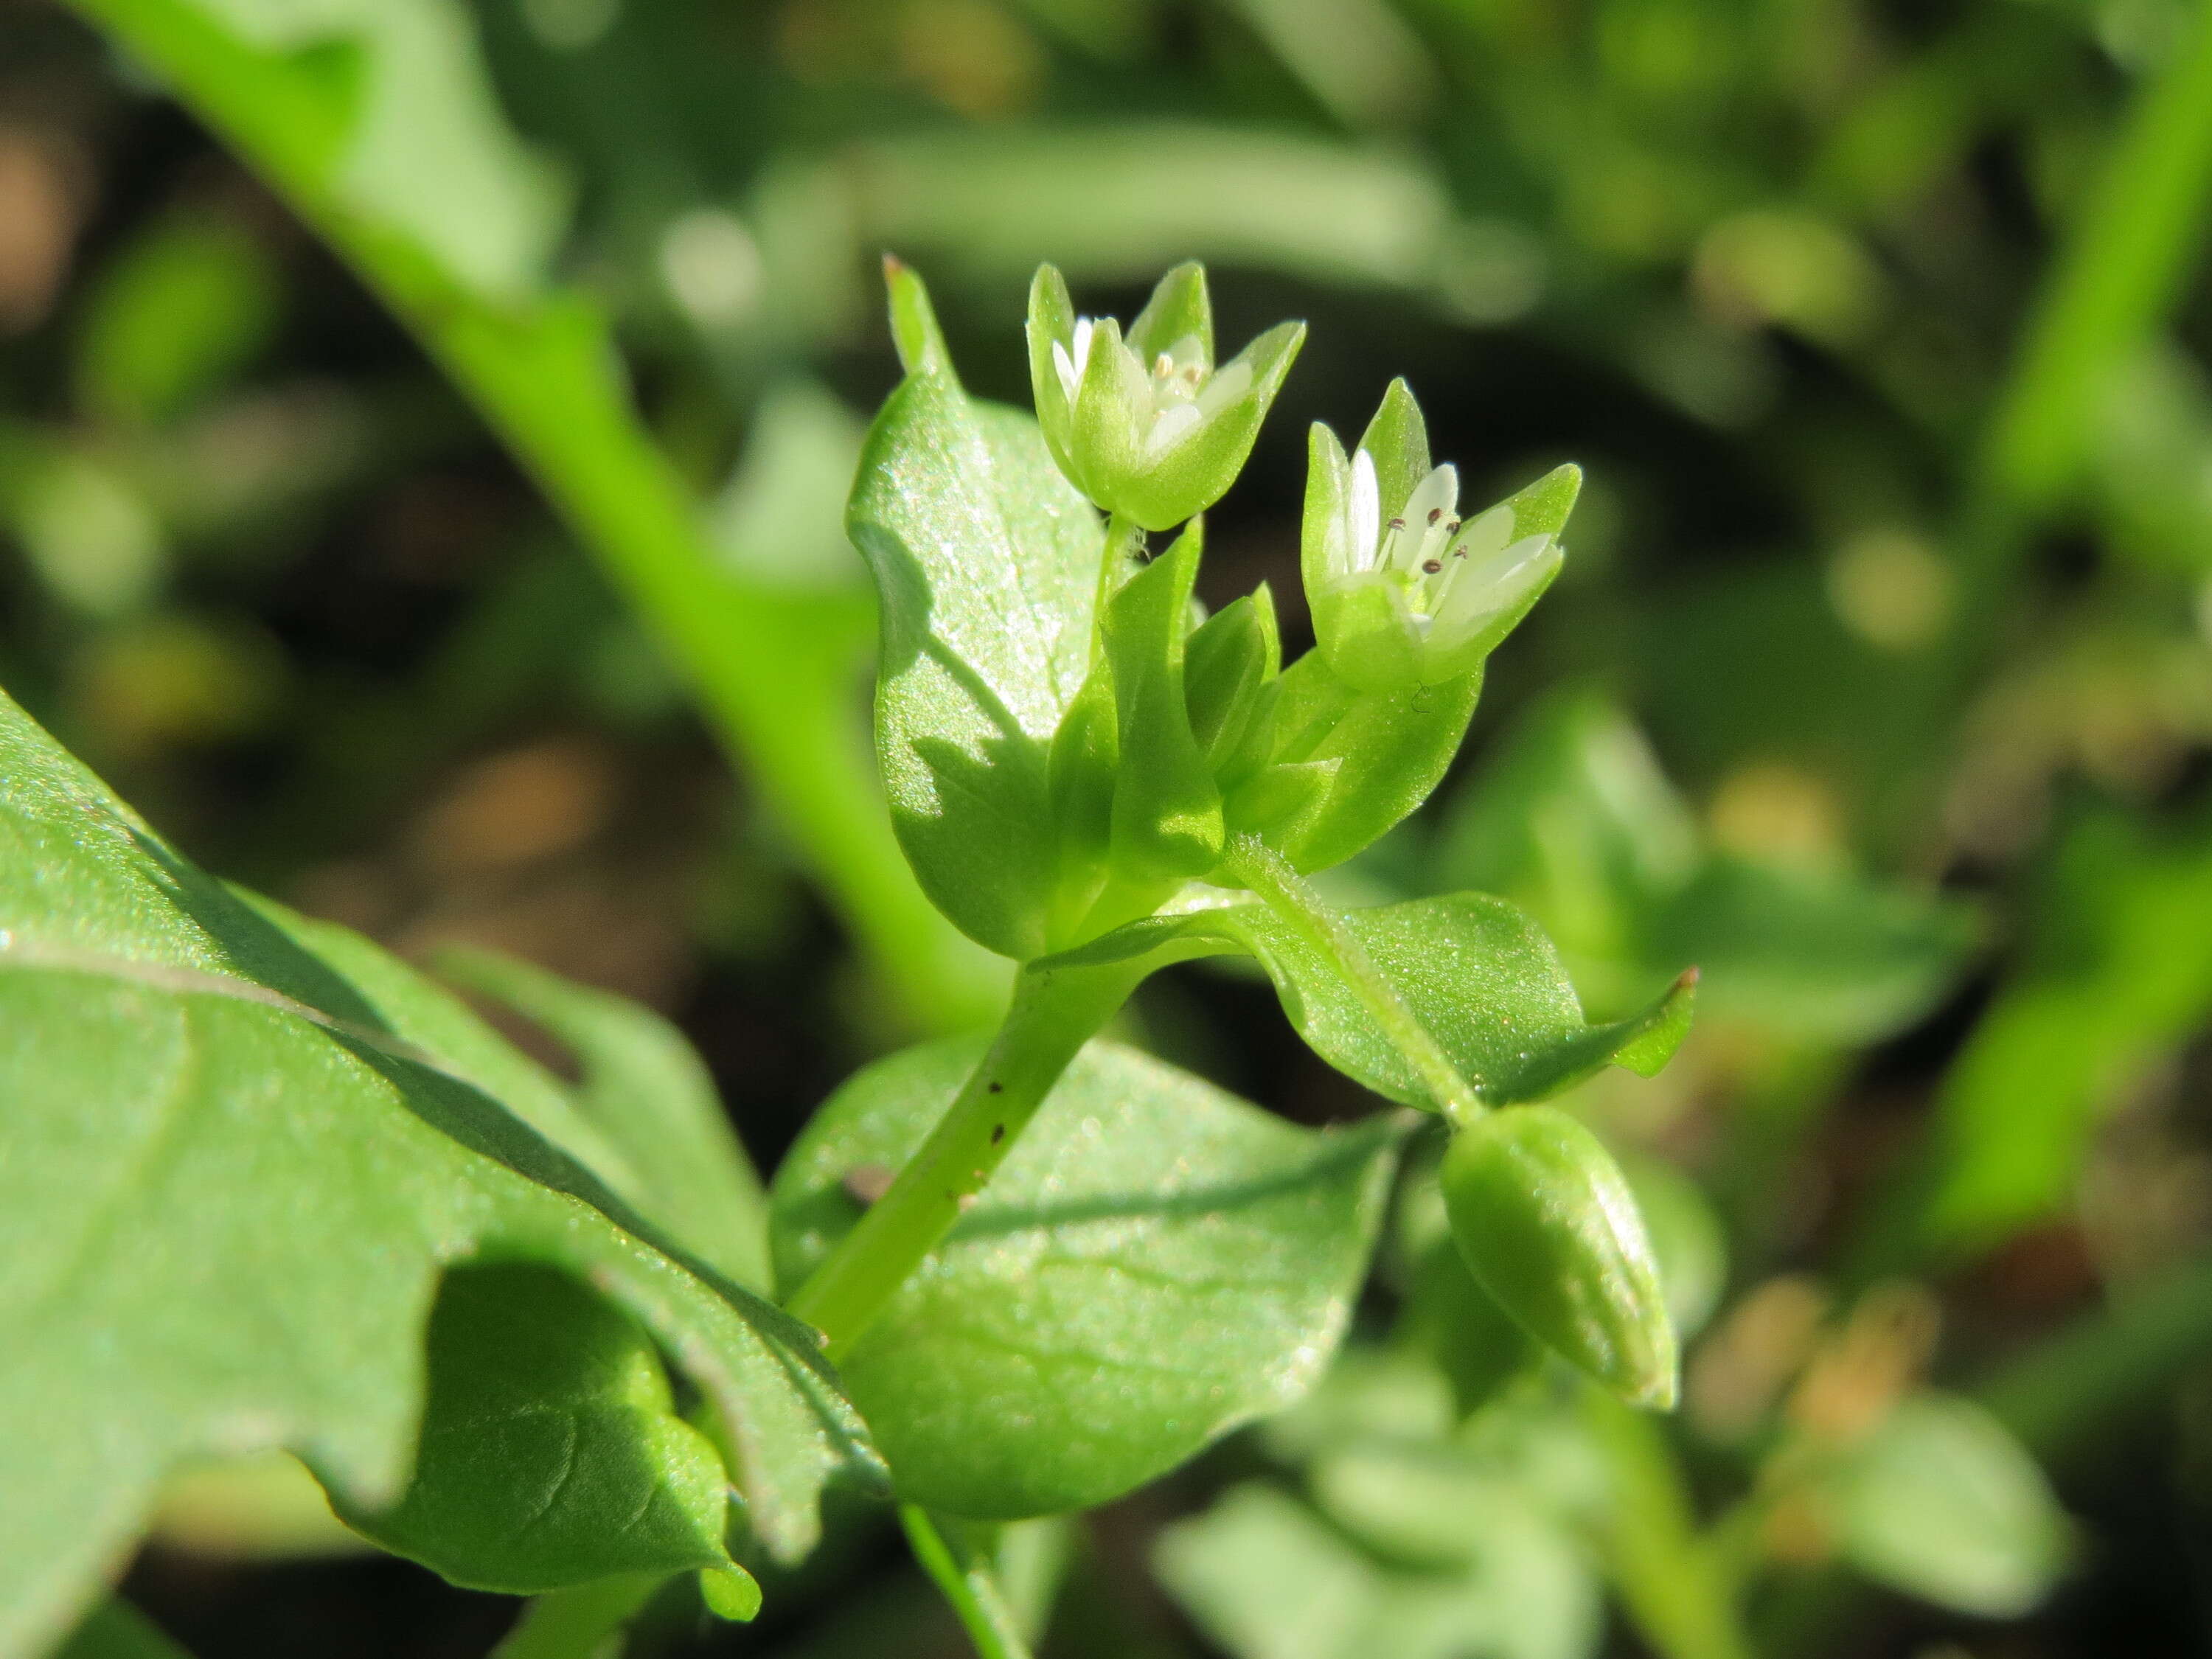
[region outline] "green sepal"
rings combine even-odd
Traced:
[[[1146,530],[1165,529],[1191,515],[1186,512],[1159,521],[1128,513],[1128,495],[1143,465],[1144,434],[1139,423],[1139,411],[1150,407],[1149,378],[1125,347],[1118,321],[1111,318],[1097,319],[1085,362],[1082,364],[1068,430],[1067,456],[1062,465],[1067,475],[1097,506],[1133,517]]]
[[[1237,599],[1190,634],[1185,646],[1185,690],[1191,730],[1213,775],[1225,784],[1255,767],[1266,756],[1252,753],[1271,700],[1267,693],[1280,670],[1279,633],[1271,591],[1264,582],[1253,593]]]
[[[1233,833],[1258,835],[1271,845],[1294,843],[1300,839],[1306,826],[1321,813],[1332,793],[1342,762],[1337,757],[1323,760],[1271,764],[1232,786],[1224,801],[1224,820]]]
[[[1356,447],[1369,453],[1376,467],[1382,516],[1386,520],[1401,514],[1415,488],[1432,468],[1424,417],[1404,378],[1393,379],[1380,405]]]
[[[1074,461],[1068,447],[1073,411],[1054,362],[1052,349],[1054,342],[1066,343],[1072,336],[1077,318],[1065,278],[1054,266],[1041,264],[1030,284],[1025,334],[1035,412],[1052,457],[1064,476],[1075,482]]]
[[[1389,572],[1371,571],[1334,580],[1310,591],[1310,602],[1320,652],[1333,673],[1358,692],[1384,695],[1429,683],[1431,660],[1401,579]],[[1488,653],[1486,648],[1473,656],[1475,665]]]
[[[1188,336],[1198,338],[1205,363],[1211,367],[1214,357],[1214,333],[1209,295],[1203,264],[1189,260],[1173,268],[1161,278],[1144,308],[1130,325],[1127,339],[1140,362],[1147,362]]]
[[[1108,602],[1102,632],[1113,685],[1120,750],[1112,806],[1112,860],[1118,875],[1145,882],[1198,876],[1212,869],[1220,858],[1224,836],[1221,797],[1190,724],[1185,687],[1186,624],[1201,549],[1202,529],[1195,523],[1163,554],[1127,582]]]
[[[1559,466],[1509,497],[1503,504],[1511,509],[1515,517],[1510,538],[1516,540],[1539,534],[1561,535],[1577,500],[1583,479],[1582,468],[1571,462]]]
[[[1671,1409],[1679,1388],[1677,1341],[1650,1240],[1626,1179],[1597,1137],[1575,1119],[1552,1107],[1523,1106],[1486,1113],[1455,1131],[1439,1176],[1454,1237],[1474,1279],[1528,1331],[1632,1405]]]
[[[1112,499],[1092,498],[1150,530],[1164,530],[1186,520],[1214,504],[1231,486],[1248,458],[1259,429],[1305,338],[1304,322],[1285,322],[1262,334],[1215,374],[1215,379],[1243,369],[1252,377],[1247,388],[1161,454],[1150,459],[1123,479]],[[1133,372],[1135,366],[1124,351],[1122,360]],[[1102,348],[1093,345],[1094,362]]]

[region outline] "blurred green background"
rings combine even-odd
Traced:
[[[1295,549],[1307,422],[1358,430],[1393,374],[1412,380],[1435,441],[1486,501],[1568,458],[1589,472],[1562,580],[1494,664],[1462,767],[1419,818],[1334,880],[1347,896],[1486,888],[1527,904],[1559,939],[1594,1011],[1623,1009],[1689,962],[1706,970],[1698,1031],[1662,1080],[1593,1084],[1577,1104],[1641,1160],[1705,1273],[1674,1454],[1774,1655],[2045,1656],[2212,1650],[2212,327],[2197,257],[2212,198],[2212,13],[2185,0],[495,0],[198,5],[291,67],[343,71],[356,123],[343,165],[279,192],[166,95],[159,76],[50,0],[0,3],[0,683],[203,864],[417,954],[453,940],[499,947],[669,1011],[695,1040],[764,1167],[848,1069],[901,1040],[988,1017],[998,974],[921,911],[861,784],[872,605],[838,517],[866,416],[895,379],[874,261],[892,250],[926,273],[971,388],[1026,404],[1021,296],[1037,260],[1060,264],[1086,311],[1127,314],[1167,264],[1206,259],[1229,345],[1290,314],[1313,331],[1245,477],[1212,516],[1202,591],[1217,605],[1267,579],[1304,644]],[[1615,1549],[1622,1618],[1593,1600],[1587,1436],[1452,1415],[1420,1262],[1436,1232],[1418,1180],[1345,1364],[1315,1403],[1036,1547],[1036,1584],[1062,1583],[1042,1652],[1266,1659],[1572,1659],[1668,1640]],[[479,1655],[514,1605],[330,1546],[274,1486],[181,1487],[127,1589],[197,1654]],[[635,1650],[832,1656],[964,1650],[888,1533],[861,1518],[745,1632],[664,1606]],[[1303,1121],[1356,1115],[1369,1103],[1291,1042],[1262,988],[1195,968],[1147,988],[1132,1030],[1156,1048]],[[452,317],[561,317],[587,302],[611,321],[623,369],[457,335]],[[1792,1459],[1873,1434],[1887,1450],[1814,1503]],[[439,272],[423,287],[346,228],[395,226]],[[627,389],[673,473],[630,451],[606,388]],[[684,487],[705,532],[627,532]],[[377,276],[380,298],[295,213],[306,199]],[[2051,1510],[1999,1422],[2039,1456],[2071,1521]],[[1421,1486],[1447,1442],[1474,1484]]]

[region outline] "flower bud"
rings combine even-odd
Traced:
[[[1078,318],[1060,271],[1041,265],[1032,286],[1027,333],[1036,410],[1048,448],[1062,473],[1098,506],[1150,530],[1165,530],[1194,516],[1218,501],[1235,479],[1304,336],[1303,323],[1285,323],[1262,335],[1225,366],[1215,368],[1211,308],[1202,268],[1193,262],[1168,272],[1124,337],[1115,320]]]
[[[1490,1111],[1455,1132],[1440,1171],[1442,1188],[1454,1237],[1475,1279],[1525,1328],[1633,1405],[1670,1409],[1677,1392],[1677,1345],[1648,1236],[1625,1177],[1597,1138],[1576,1120],[1551,1107],[1523,1106]]]
[[[1382,691],[1449,683],[1474,672],[1541,596],[1563,564],[1559,537],[1579,488],[1579,469],[1562,466],[1500,505],[1468,520],[1458,516],[1458,474],[1450,465],[1431,467],[1419,413],[1402,380],[1394,383],[1358,448],[1348,459],[1334,432],[1319,422],[1313,428],[1302,549],[1304,574],[1318,641],[1330,671],[1356,690]]]

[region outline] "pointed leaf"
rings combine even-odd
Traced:
[[[1274,720],[1279,739],[1275,759],[1285,763],[1337,763],[1338,770],[1328,797],[1279,844],[1298,868],[1310,872],[1340,863],[1379,838],[1422,804],[1443,777],[1465,735],[1482,686],[1480,670],[1449,684],[1379,692],[1357,692],[1330,672],[1319,650],[1303,656],[1283,672]]]
[[[1503,1105],[1544,1098],[1613,1063],[1649,1075],[1662,1066],[1686,1033],[1696,978],[1689,974],[1644,1012],[1618,1022],[1589,1024],[1553,947],[1527,915],[1508,902],[1485,895],[1464,893],[1346,913],[1345,919],[1376,965],[1486,1103]],[[1233,902],[1158,917],[1121,928],[1053,961],[1088,963],[1152,954],[1162,963],[1233,950],[1254,955],[1273,980],[1287,1014],[1310,1047],[1346,1074],[1391,1100],[1434,1109],[1418,1078],[1326,956],[1273,912],[1259,904]]]

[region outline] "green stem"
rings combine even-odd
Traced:
[[[1110,598],[1142,567],[1138,556],[1146,544],[1146,531],[1124,515],[1117,513],[1109,514],[1103,532],[1099,575],[1094,605],[1094,633],[1103,624]]]
[[[981,1659],[1030,1659],[1030,1648],[987,1557],[976,1547],[960,1522],[933,1517],[916,1505],[902,1504],[898,1513],[915,1558],[939,1587],[961,1622]]]
[[[446,267],[433,248],[349,195],[345,167],[355,123],[349,84],[283,50],[261,50],[221,24],[212,9],[168,0],[75,0],[76,6],[143,60],[351,266],[425,348],[532,476],[692,687],[710,724],[787,828],[841,914],[891,984],[910,1019],[945,1029],[981,1018],[996,987],[977,952],[939,916],[912,878],[890,830],[866,748],[848,713],[864,652],[848,641],[827,642],[805,600],[743,578],[704,534],[689,487],[647,431],[628,398],[610,328],[595,304],[576,290],[488,293]]]
[[[517,1624],[493,1650],[489,1659],[592,1659],[639,1611],[668,1578],[665,1573],[617,1575],[532,1599]]]
[[[1066,1066],[1085,1042],[1104,1027],[1142,976],[1141,967],[1117,963],[1105,968],[1025,969],[1017,981],[1013,1000],[986,1054],[938,1124],[890,1187],[789,1301],[790,1312],[823,1332],[830,1358],[842,1358],[907,1279],[946,1236],[1012,1148]]]
[[[1750,1659],[1752,1650],[1729,1588],[1729,1579],[1697,1532],[1692,1505],[1680,1465],[1656,1421],[1591,1385],[1583,1389],[1586,1418],[1604,1455],[1613,1491],[1603,1543],[1607,1565],[1629,1619],[1649,1646],[1663,1659]]]
[[[1454,1127],[1462,1127],[1486,1109],[1450,1059],[1377,967],[1350,927],[1280,854],[1250,835],[1234,837],[1224,862],[1225,869],[1333,963],[1340,977],[1361,1001]]]

